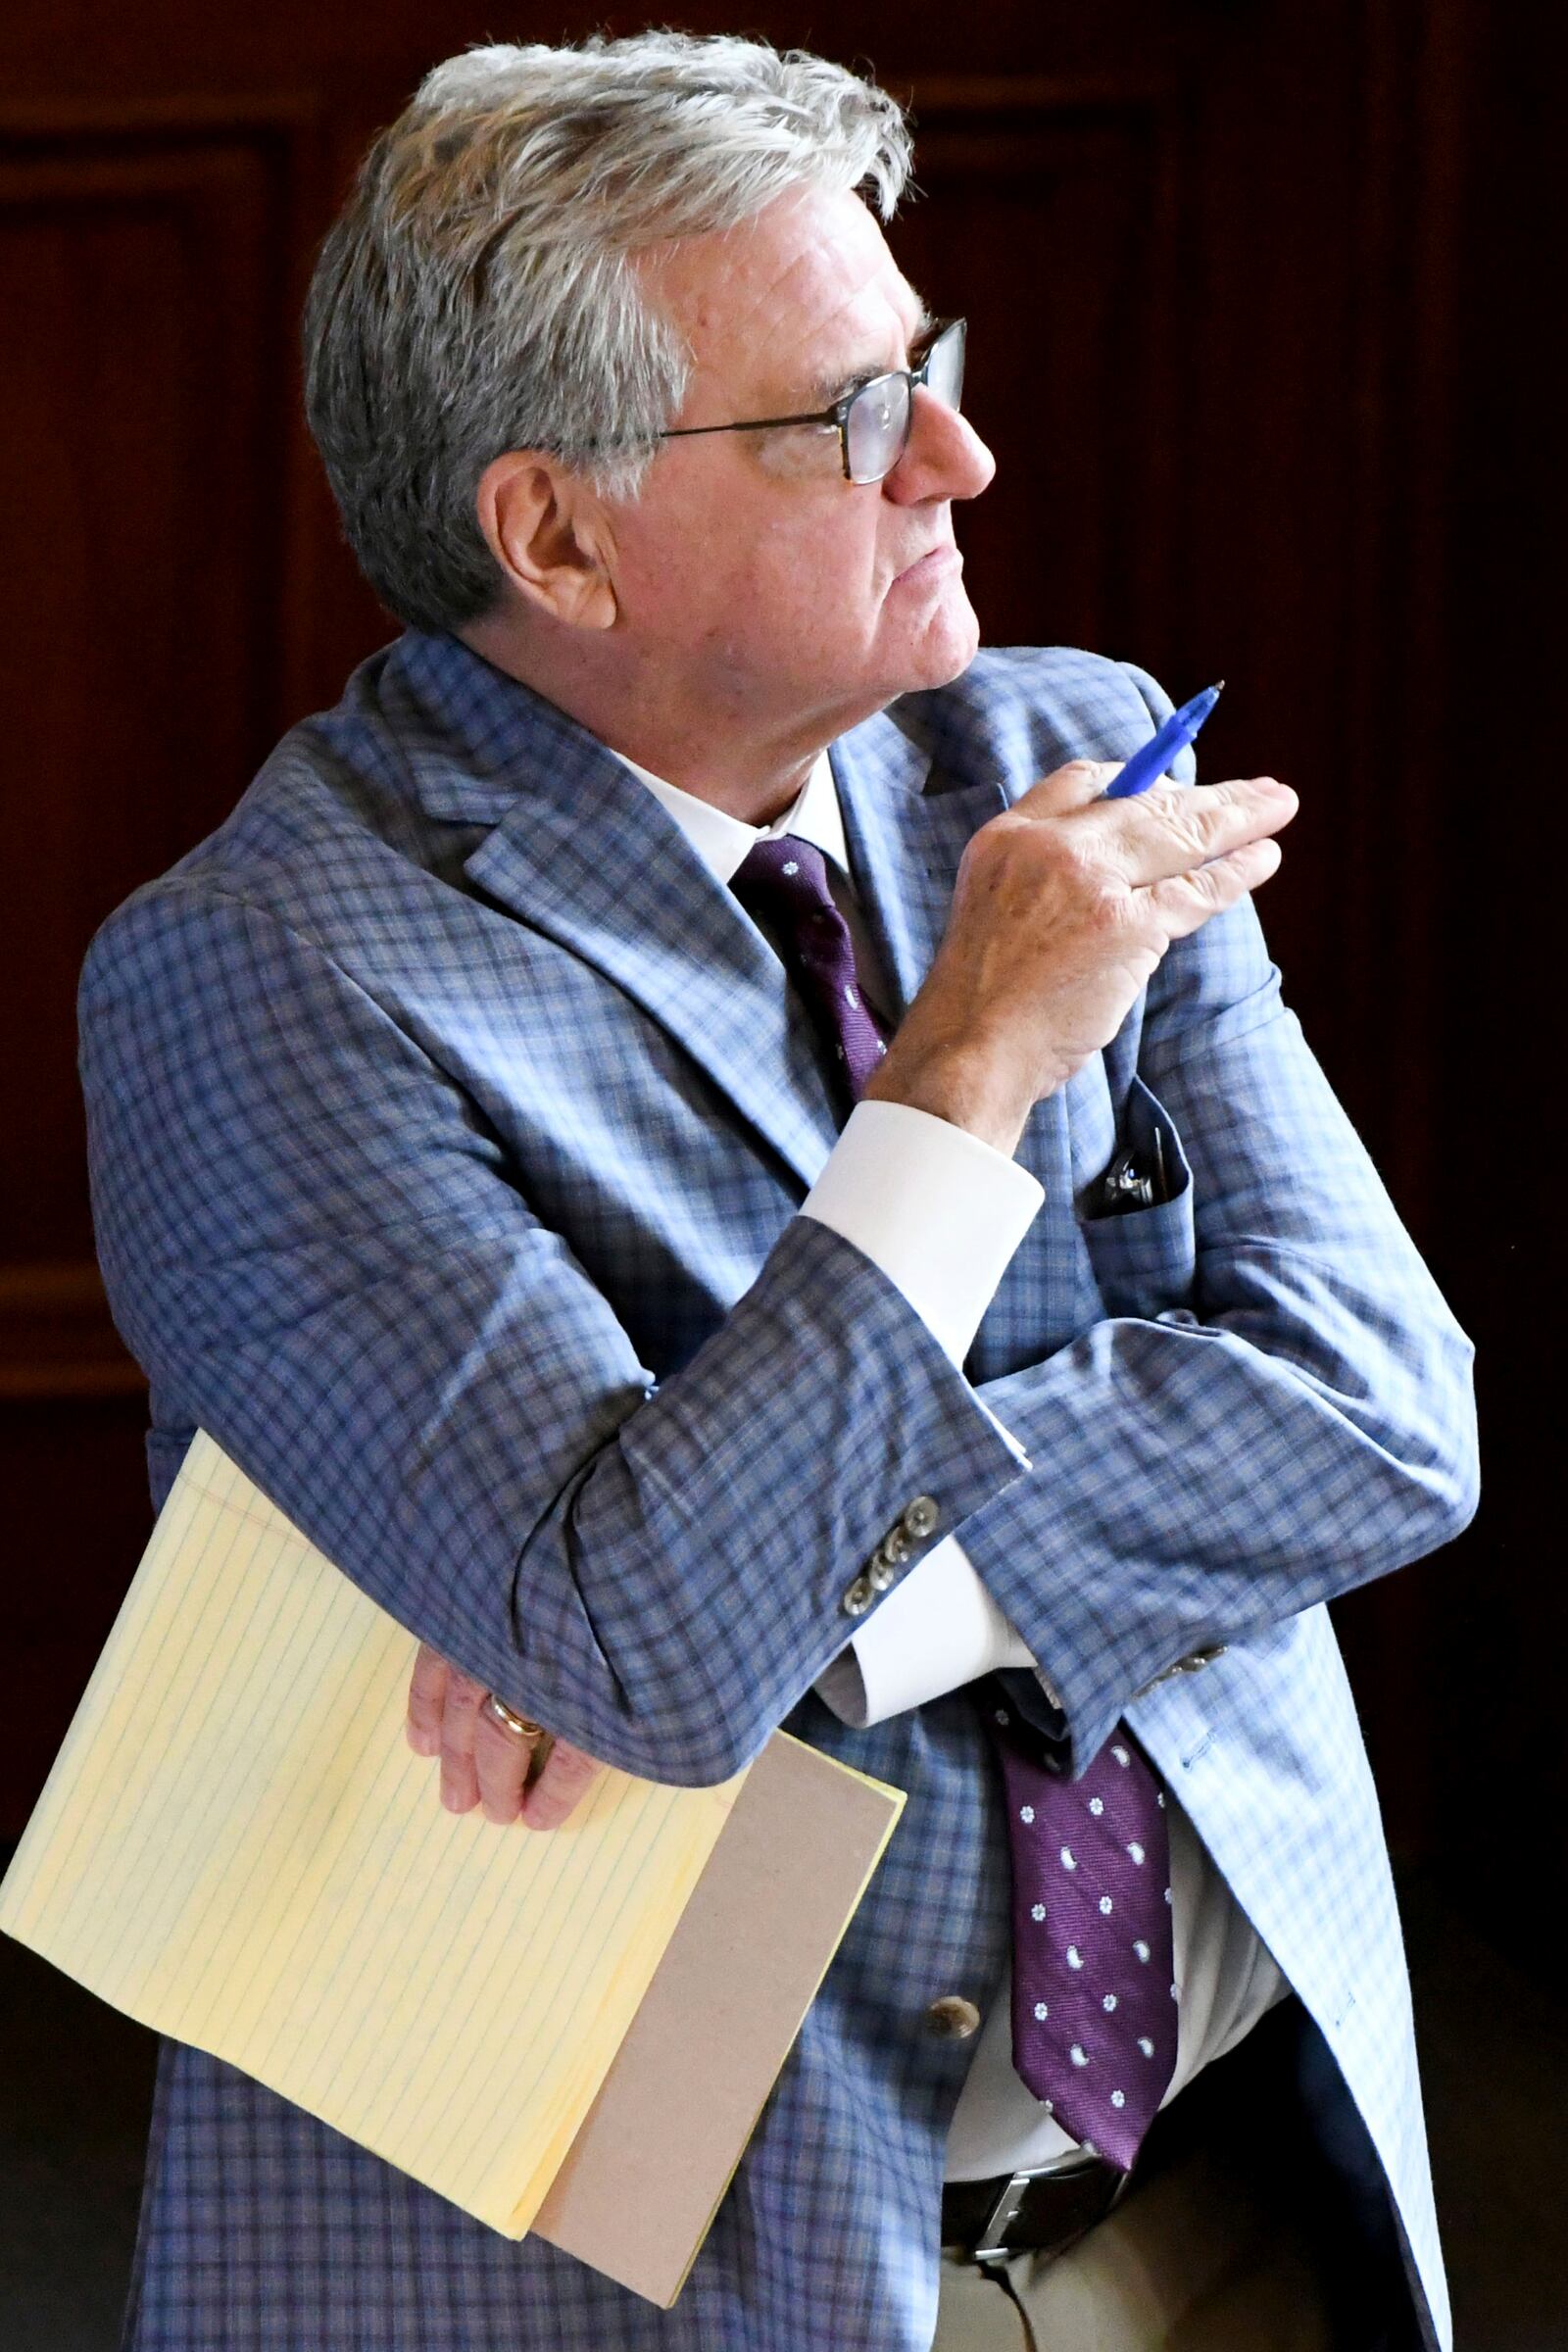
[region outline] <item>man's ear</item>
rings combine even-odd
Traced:
[[[618,617],[618,603],[613,584],[614,540],[604,505],[581,478],[539,451],[516,451],[494,460],[480,479],[476,496],[477,517],[490,550],[515,592],[531,607],[566,626],[608,631]]]

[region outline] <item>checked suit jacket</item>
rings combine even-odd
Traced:
[[[1046,1192],[961,1370],[871,1260],[800,1208],[839,1131],[819,1043],[771,948],[642,784],[587,732],[449,638],[410,634],[360,667],[337,708],[292,730],[220,830],[110,917],[89,951],[80,1009],[98,1247],[117,1322],[150,1378],[155,1500],[201,1425],[341,1569],[407,1627],[565,1739],[636,1775],[694,1786],[734,1774],[779,1727],[909,1792],[906,1814],[813,2005],[678,2303],[665,2314],[532,2237],[514,2245],[210,2055],[164,2044],[125,2342],[135,2352],[928,2352],[935,2321],[944,2135],[973,2046],[930,2035],[934,1997],[994,1998],[1007,1940],[1007,1835],[980,1713],[962,1690],[862,1732],[842,1725],[811,1686],[856,1628],[845,1596],[885,1529],[925,1493],[1060,1693],[1079,1762],[1127,1715],[1323,2035],[1380,2194],[1392,2198],[1421,2341],[1448,2344],[1399,1929],[1373,1787],[1324,1601],[1445,1543],[1475,1505],[1469,1351],[1299,1034],[1246,904],[1172,949],[1111,1047],[1031,1115],[1018,1152]],[[905,1005],[927,973],[970,834],[1069,755],[1125,758],[1170,708],[1142,672],[1080,652],[984,653],[953,687],[905,699],[831,749],[858,893]],[[1114,1150],[1157,1125],[1179,1188],[1165,1203],[1102,1220],[1090,1203]],[[548,2035],[550,2018],[501,2011],[503,2031]],[[1171,1669],[1223,1644],[1201,1675]]]

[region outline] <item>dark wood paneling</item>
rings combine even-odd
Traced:
[[[1448,412],[1452,450],[1442,552],[1451,616],[1447,663],[1430,683],[1439,738],[1433,789],[1446,804],[1448,846],[1431,917],[1443,943],[1429,1030],[1435,1261],[1477,1344],[1485,1482],[1482,1515],[1431,1580],[1434,1673],[1422,1706],[1442,1724],[1431,1764],[1446,1877],[1490,1935],[1560,1996],[1560,1961],[1543,1910],[1543,1839],[1568,1813],[1568,1751],[1560,1688],[1568,1632],[1558,1474],[1562,1451],[1561,1328],[1568,1270],[1557,1180],[1564,1153],[1560,877],[1565,867],[1562,773],[1563,552],[1568,536],[1560,371],[1551,361],[1561,255],[1568,242],[1559,98],[1568,74],[1568,16],[1507,4],[1486,13],[1462,61],[1464,180],[1435,272],[1447,278],[1458,363]]]
[[[966,312],[973,325],[965,406],[999,461],[996,486],[957,518],[984,634],[990,642],[1137,646],[1166,605],[1172,561],[1170,437],[1165,424],[1181,362],[1174,328],[1175,232],[1180,157],[1176,91],[1132,74],[1116,81],[942,78],[914,85],[918,194],[890,233],[904,270],[940,314]]]
[[[132,1376],[108,1325],[92,1262],[74,1035],[74,981],[91,930],[131,888],[179,855],[231,805],[275,730],[290,383],[278,363],[293,233],[297,145],[309,115],[296,106],[186,104],[116,113],[101,106],[34,110],[11,122],[0,166],[0,311],[28,329],[13,339],[0,461],[0,633],[13,678],[0,795],[14,918],[0,927],[0,1064],[6,1072],[11,1148],[0,1161],[0,1393],[70,1396],[126,1388]]]

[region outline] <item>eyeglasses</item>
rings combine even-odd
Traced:
[[[960,318],[937,323],[923,356],[914,367],[878,375],[852,390],[830,408],[815,413],[697,427],[673,428],[658,436],[662,439],[806,425],[836,426],[840,437],[844,476],[853,483],[871,484],[881,481],[900,461],[911,433],[914,388],[923,385],[954,412],[959,409],[964,369],[966,322]]]

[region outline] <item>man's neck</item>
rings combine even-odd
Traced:
[[[836,736],[871,713],[870,710],[795,714],[768,727],[750,711],[712,700],[706,705],[671,690],[647,670],[610,674],[607,664],[578,658],[572,645],[518,647],[516,631],[505,622],[479,619],[457,632],[472,651],[563,710],[612,750],[653,775],[753,826],[768,826],[795,804],[817,756]]]

